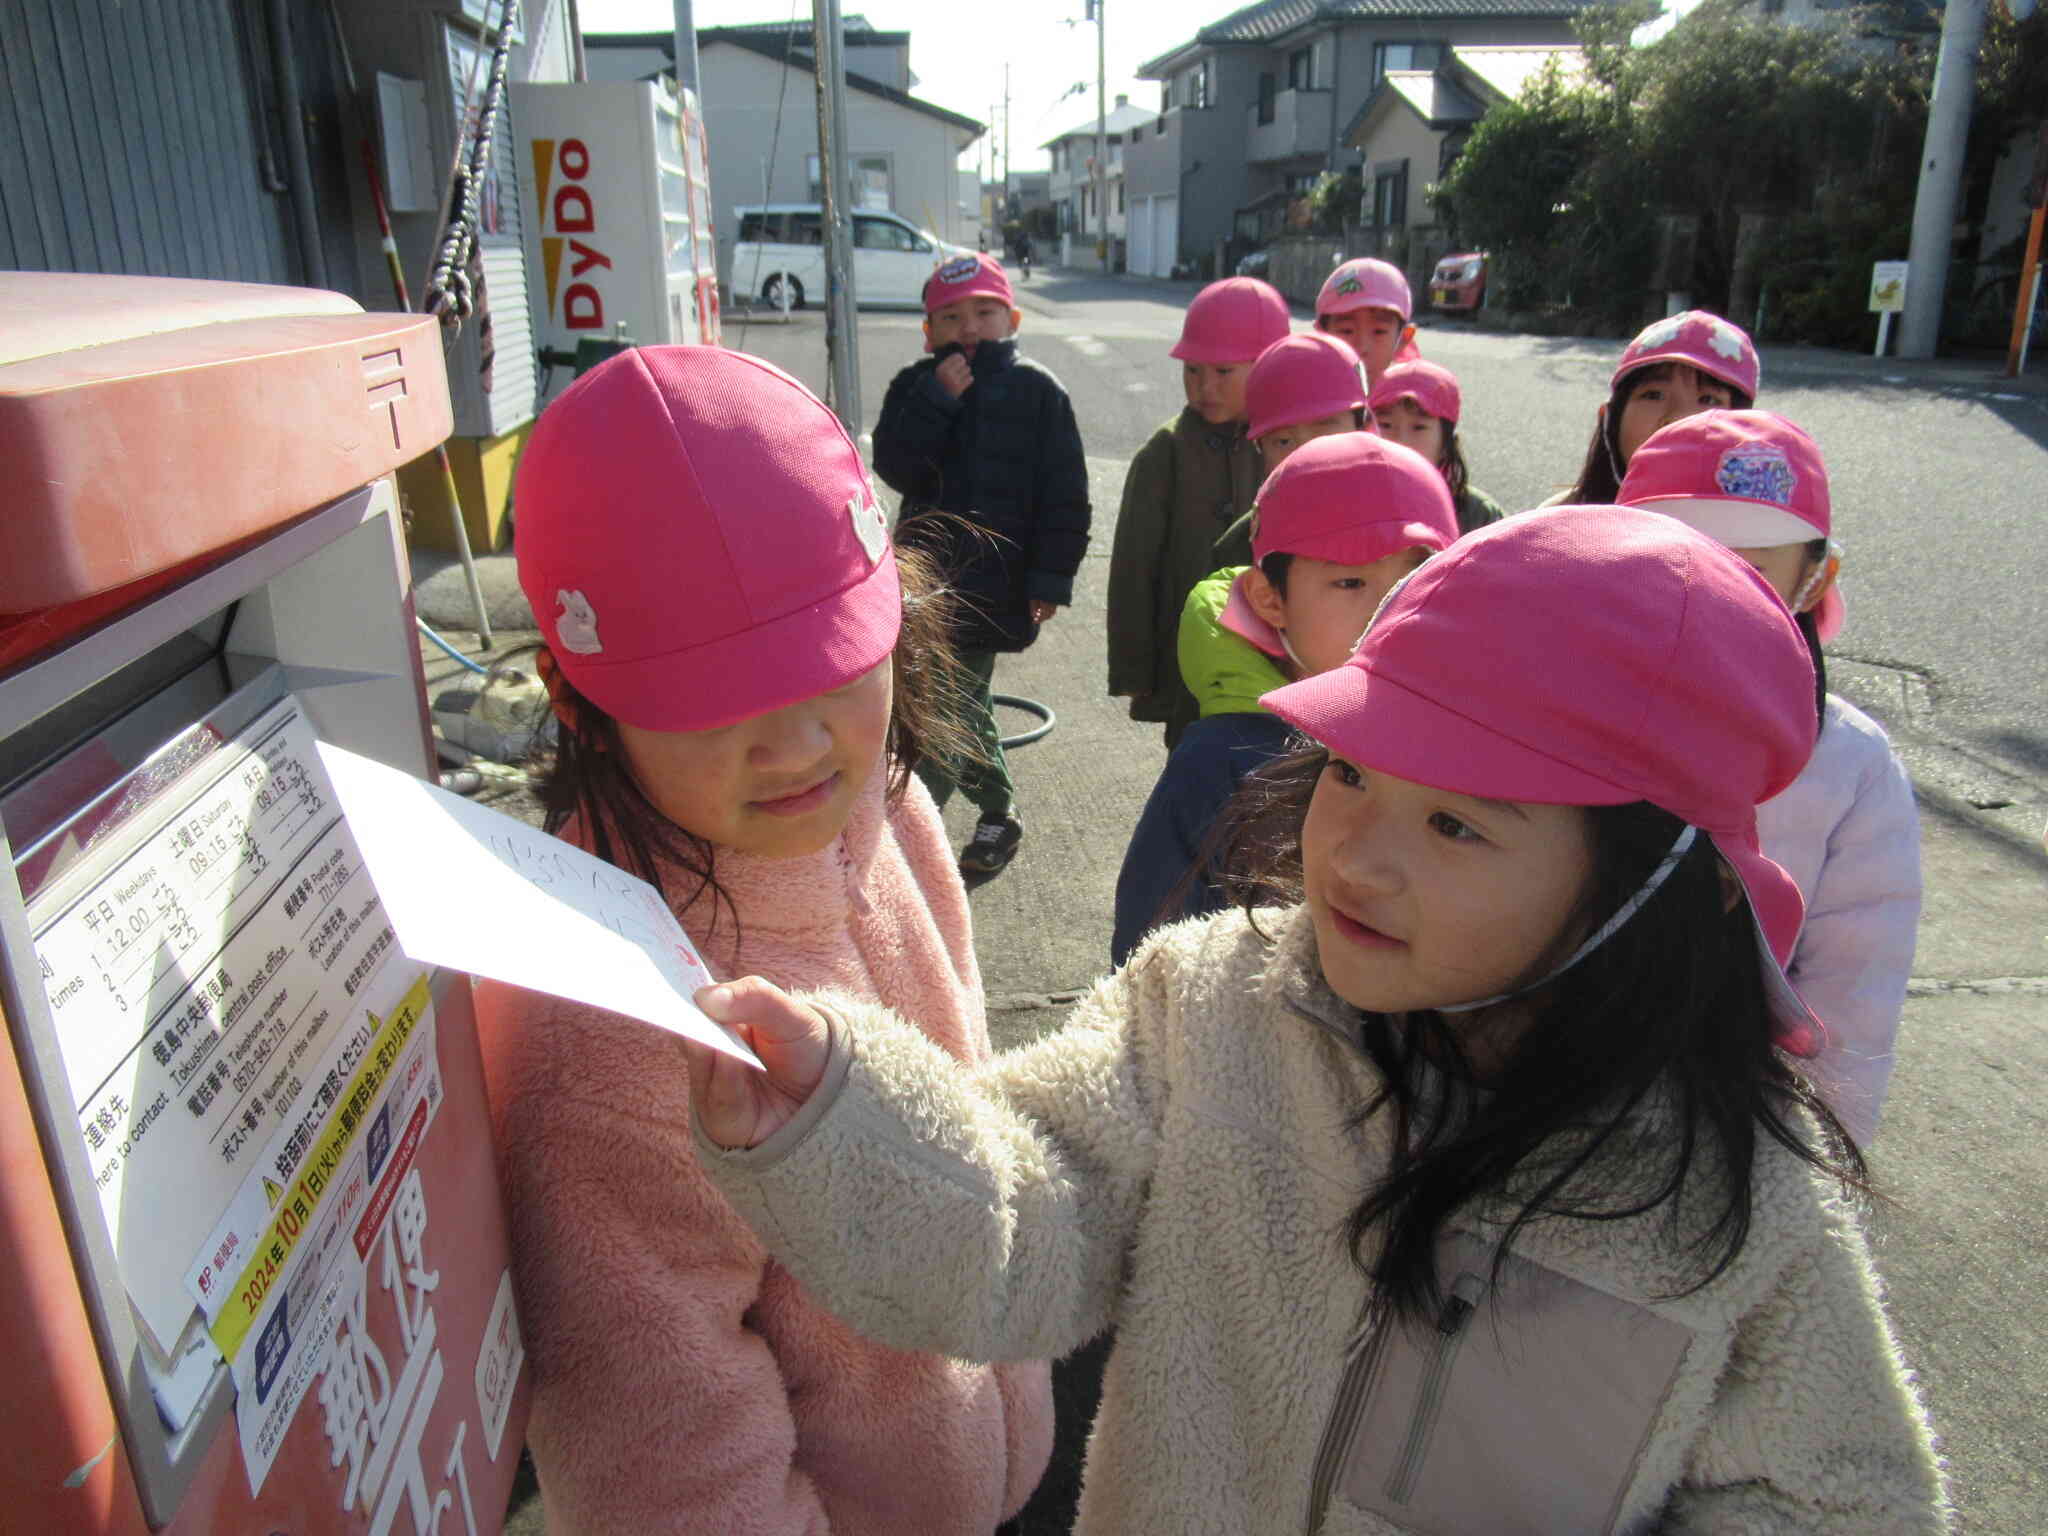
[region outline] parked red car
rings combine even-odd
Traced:
[[[1432,306],[1440,311],[1459,312],[1476,311],[1482,304],[1485,286],[1487,262],[1485,253],[1452,253],[1443,257],[1433,271],[1429,289]]]

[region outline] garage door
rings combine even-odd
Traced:
[[[1139,275],[1152,275],[1152,206],[1155,199],[1145,198],[1133,201],[1128,223],[1129,245],[1127,268],[1129,272]]]
[[[1153,198],[1152,219],[1152,275],[1169,278],[1178,253],[1179,237],[1179,220],[1178,197],[1174,195]]]

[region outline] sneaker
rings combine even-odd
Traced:
[[[1012,812],[999,817],[982,816],[972,837],[959,857],[959,867],[964,875],[990,875],[1002,870],[1012,859],[1021,841],[1024,829],[1021,820]]]

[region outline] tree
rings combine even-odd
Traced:
[[[1781,233],[1764,246],[1762,278],[1783,302],[1779,312],[1827,332],[1839,328],[1838,305],[1792,302],[1799,291],[1842,286],[1826,251],[1829,233],[1847,238],[1867,279],[1866,246],[1888,242],[1892,225],[1908,220],[1932,51],[1885,37],[1859,12],[1826,26],[1784,26],[1736,0],[1706,0],[1655,42],[1638,47],[1631,36],[1655,11],[1648,3],[1590,7],[1578,19],[1586,72],[1569,80],[1553,70],[1483,119],[1438,191],[1466,237],[1500,256],[1510,303],[1568,303],[1607,312],[1624,328],[1646,308],[1660,215],[1689,215],[1699,221],[1694,270],[1674,282],[1709,307],[1725,307],[1735,275],[1738,240],[1746,215],[1766,216]],[[2027,76],[2021,55],[2008,48],[2015,92]]]

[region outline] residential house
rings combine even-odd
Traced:
[[[1129,135],[1148,129],[1158,115],[1149,109],[1131,104],[1127,95],[1118,94],[1106,115],[1091,114],[1082,122],[1044,142],[1052,158],[1050,193],[1057,219],[1057,231],[1073,251],[1091,253],[1104,228],[1096,197],[1103,196],[1107,211],[1107,235],[1114,246],[1127,238],[1127,200],[1125,180],[1125,145]],[[1105,132],[1108,171],[1098,190],[1096,167],[1098,126]]]
[[[1133,133],[1126,152],[1133,269],[1164,276],[1180,261],[1212,272],[1237,235],[1239,211],[1250,211],[1254,228],[1269,226],[1288,202],[1303,195],[1325,171],[1346,172],[1362,164],[1342,132],[1391,70],[1436,70],[1454,46],[1566,45],[1574,41],[1570,23],[1583,0],[1260,0],[1200,29],[1192,39],[1141,65],[1139,76],[1161,82],[1161,107],[1152,127]]]
[[[1472,127],[1496,104],[1517,98],[1526,84],[1546,69],[1555,67],[1569,78],[1583,72],[1584,56],[1579,48],[1529,44],[1498,46],[1451,45],[1432,69],[1391,69],[1343,129],[1342,141],[1361,167],[1362,196],[1357,221],[1379,255],[1424,274],[1442,252],[1424,196],[1425,188],[1440,179],[1469,138]]]
[[[1005,221],[1027,222],[1036,227],[1035,214],[1057,212],[1052,190],[1053,172],[1035,170],[1010,172],[1007,179],[1008,193],[1005,211]]]
[[[821,198],[812,28],[773,23],[698,30],[699,73],[721,271],[729,280],[738,206],[772,202],[811,202]],[[978,209],[961,197],[959,157],[984,132],[984,124],[911,95],[916,80],[909,67],[910,33],[878,31],[857,15],[843,22],[849,171],[855,204],[891,209],[949,241],[972,246],[980,233]],[[585,35],[589,78],[631,80],[673,69],[673,32]]]

